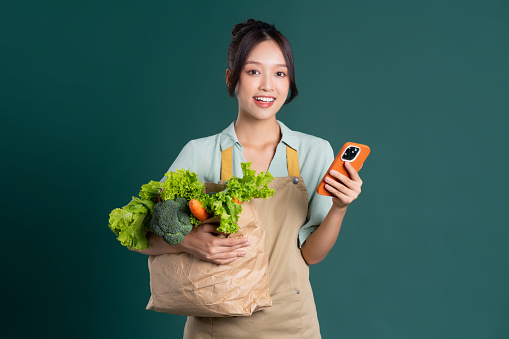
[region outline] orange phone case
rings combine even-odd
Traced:
[[[359,171],[370,152],[370,148],[366,145],[350,142],[346,142],[343,146],[331,165],[319,184],[317,188],[317,193],[326,196],[334,196],[325,189],[325,178],[328,176],[335,180],[337,180],[328,174],[333,169],[349,177],[350,177],[348,172],[344,166],[344,162],[346,161],[350,162],[353,167],[357,172]]]

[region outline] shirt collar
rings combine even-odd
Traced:
[[[232,122],[228,127],[221,132],[220,140],[221,150],[222,151],[230,147],[235,144],[242,146],[238,140],[235,132],[234,125],[235,122]],[[291,130],[279,120],[277,121],[281,129],[282,137],[281,142],[284,143],[297,151],[299,144],[299,140],[296,135],[294,131]]]

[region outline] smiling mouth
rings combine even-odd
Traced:
[[[267,108],[271,107],[274,103],[275,102],[275,98],[271,97],[253,97],[253,99],[256,105],[262,108]]]
[[[276,100],[274,99],[276,98],[270,97],[253,97],[255,100],[261,102],[266,103],[270,103]]]

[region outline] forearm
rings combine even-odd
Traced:
[[[316,264],[322,261],[330,251],[336,242],[347,207],[338,207],[333,205],[333,206],[319,227],[313,232],[309,236],[301,247],[301,253],[306,262],[310,265]]]
[[[158,236],[151,232],[147,232],[147,236],[150,248],[149,249],[139,250],[132,249],[128,247],[131,251],[133,251],[148,255],[156,255],[172,253],[181,253],[185,251],[180,244],[176,245],[170,245],[164,241],[162,237]]]

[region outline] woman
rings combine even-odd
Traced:
[[[276,178],[269,187],[276,189],[273,198],[255,200],[256,207],[265,229],[267,250],[269,254],[269,280],[273,307],[253,313],[251,317],[211,318],[188,317],[184,334],[186,338],[320,338],[319,326],[309,278],[309,265],[316,264],[324,259],[336,241],[347,207],[361,192],[362,181],[349,163],[344,164],[352,179],[337,173],[328,173],[337,180],[328,179],[326,189],[334,195],[333,199],[316,194],[316,187],[335,157],[329,142],[317,137],[293,131],[275,118],[283,104],[289,103],[297,94],[292,50],[287,40],[273,25],[251,19],[245,23],[239,23],[233,27],[232,38],[228,51],[228,68],[226,72],[226,83],[230,97],[236,94],[239,106],[237,119],[221,133],[208,137],[190,141],[183,149],[168,171],[185,168],[197,173],[201,182],[217,182],[232,176],[242,176],[240,162],[249,161],[257,172],[268,171]],[[202,225],[193,229],[179,245],[170,246],[161,237],[151,234],[149,238],[150,249],[139,252],[150,255],[187,252],[203,260],[218,264],[228,264],[249,251],[249,238],[219,238],[213,225]]]

